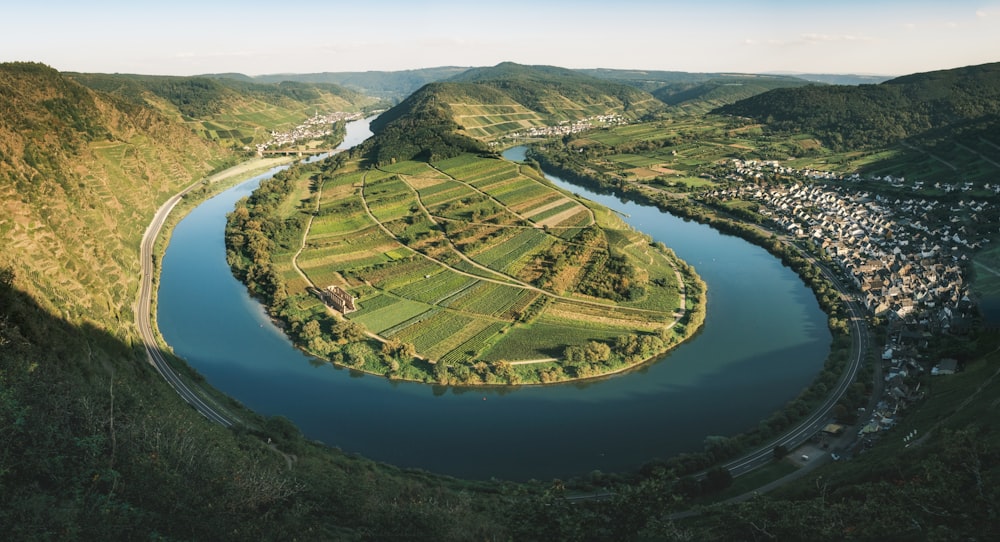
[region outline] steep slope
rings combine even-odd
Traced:
[[[411,159],[428,160],[451,157],[461,152],[483,152],[487,143],[509,134],[530,129],[544,129],[600,117],[636,118],[661,108],[662,104],[649,94],[628,86],[594,78],[561,68],[504,63],[494,67],[470,69],[449,81],[428,84],[371,123],[376,136],[365,147],[365,152],[377,163]]]
[[[150,108],[87,89],[48,67],[38,64],[0,64],[0,236],[0,266],[10,266],[27,282],[20,284],[71,321],[128,322],[131,318],[139,240],[157,202],[230,160],[228,153]]]
[[[778,89],[716,109],[717,113],[751,118],[766,123],[771,129],[783,132],[809,132],[817,136],[828,146],[836,150],[879,148],[935,130],[947,129],[1000,113],[1000,63],[990,64],[905,76],[876,85],[864,85],[857,87],[829,86],[810,86],[792,89]]]

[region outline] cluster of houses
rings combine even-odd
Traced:
[[[574,121],[564,121],[556,126],[550,126],[532,127],[522,131],[514,132],[505,135],[504,137],[510,139],[561,136],[577,133],[597,127],[603,127],[624,125],[628,124],[627,119],[617,114],[611,114],[607,115],[597,115]]]
[[[976,184],[967,181],[951,183],[916,181],[907,182],[906,178],[902,176],[883,175],[879,176],[863,176],[857,173],[846,175],[840,173],[809,169],[797,169],[785,166],[776,161],[763,161],[732,159],[730,165],[732,171],[725,177],[731,180],[762,180],[776,175],[796,177],[816,181],[868,182],[881,183],[897,189],[903,188],[917,192],[933,190],[946,193],[967,193],[976,189]],[[1000,183],[987,183],[981,188],[1000,195]]]
[[[883,380],[882,393],[872,412],[860,411],[859,440],[869,447],[879,432],[893,428],[904,408],[925,396],[913,377],[926,371],[920,359],[930,335],[942,332],[963,333],[974,310],[965,276],[969,255],[990,241],[983,225],[995,222],[993,204],[975,200],[947,203],[921,198],[915,193],[927,188],[923,182],[909,183],[914,196],[904,199],[891,199],[851,189],[850,182],[861,180],[859,175],[844,176],[834,173],[784,167],[777,163],[734,160],[726,177],[738,183],[709,192],[708,196],[722,200],[752,201],[759,205],[758,213],[793,237],[810,241],[824,250],[861,292],[861,299],[872,315],[887,319],[889,334],[882,356]],[[950,375],[958,369],[956,359],[940,359],[930,371],[931,375]],[[933,189],[946,192],[970,192],[973,188],[969,182],[947,185],[933,183]],[[759,184],[754,181],[777,177],[796,179],[792,184]],[[874,179],[902,187],[905,179],[886,176]],[[988,190],[1000,191],[1000,186],[984,186]]]
[[[279,148],[299,142],[319,139],[331,135],[333,124],[340,121],[349,121],[356,120],[362,117],[361,113],[336,112],[321,115],[317,113],[291,130],[283,132],[272,131],[268,142],[256,144],[256,151],[259,156],[269,149]]]
[[[965,226],[983,220],[991,205],[987,202],[965,201],[950,204],[924,199],[889,200],[884,197],[856,191],[842,184],[837,186],[797,183],[789,185],[761,184],[745,182],[712,191],[707,195],[723,200],[743,200],[760,204],[759,213],[790,235],[816,243],[838,265],[861,292],[862,302],[874,316],[887,318],[890,322],[929,332],[955,330],[967,324],[973,308],[964,274],[969,254],[990,241],[980,232],[972,231]],[[759,173],[770,174],[777,165],[765,162],[753,163],[737,161],[730,179],[745,181]],[[834,174],[781,168],[784,175],[796,173],[804,179],[831,179]]]

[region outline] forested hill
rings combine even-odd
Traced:
[[[877,85],[848,86],[813,86],[777,89],[716,109],[716,113],[752,118],[777,131],[811,133],[835,150],[877,148],[932,132],[940,136],[941,130],[959,130],[970,124],[996,125],[990,118],[1000,114],[1000,62],[948,70],[916,74],[893,79]]]
[[[338,111],[353,112],[375,104],[376,99],[335,84],[287,81],[275,83],[259,83],[236,77],[184,77],[117,74],[92,74],[72,73],[67,76],[90,88],[114,95],[138,104],[153,106],[166,116],[182,121],[205,138],[215,140],[225,145],[238,148],[267,140],[271,130],[284,130],[292,128],[313,114]]]
[[[669,105],[695,109],[700,112],[741,100],[776,88],[795,87],[811,84],[806,79],[788,75],[723,73],[698,73],[662,71],[601,69],[577,70],[583,74],[624,84],[649,92],[658,99]]]
[[[378,163],[409,159],[434,160],[449,157],[461,152],[478,152],[487,148],[486,143],[509,134],[554,127],[564,123],[605,116],[634,119],[663,107],[662,103],[646,92],[622,84],[601,80],[560,68],[504,63],[494,67],[472,69],[448,81],[428,84],[371,123],[376,136],[365,146],[369,157]]]

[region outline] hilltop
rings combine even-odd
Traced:
[[[692,108],[700,112],[738,101],[776,88],[797,87],[815,83],[803,78],[789,75],[725,73],[697,73],[662,71],[597,69],[578,71],[584,74],[633,86],[648,92],[666,104],[687,109]]]
[[[333,72],[302,74],[274,74],[251,77],[240,74],[224,74],[212,75],[207,77],[236,78],[259,83],[279,83],[289,81],[308,83],[332,83],[366,95],[386,100],[397,101],[401,100],[426,84],[448,79],[469,69],[468,67],[458,67],[446,66],[440,67],[393,71]]]
[[[662,108],[662,104],[648,93],[629,86],[583,75],[571,70],[547,66],[526,66],[510,63],[503,63],[493,67],[471,69],[447,81],[427,84],[395,107],[384,113],[371,126],[377,137],[365,147],[371,159],[380,164],[411,159],[428,160],[452,157],[462,152],[484,152],[488,143],[506,135],[526,130],[552,128],[570,122],[601,117],[608,118],[635,119]]]

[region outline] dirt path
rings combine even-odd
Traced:
[[[298,459],[295,454],[290,454],[283,452],[277,448],[276,444],[270,441],[268,444],[269,449],[283,456],[286,462],[288,470],[292,470],[294,464]]]

